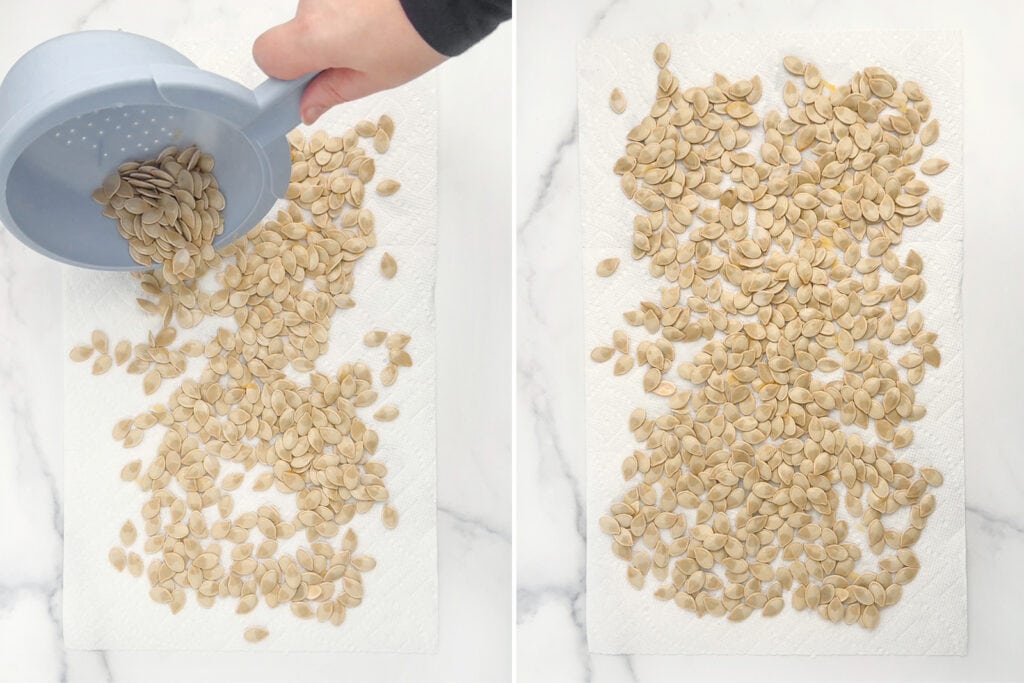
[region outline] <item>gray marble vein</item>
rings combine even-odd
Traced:
[[[19,464],[25,470],[35,468],[43,478],[50,495],[49,499],[52,509],[51,517],[52,530],[62,541],[64,537],[63,514],[61,488],[45,457],[39,457],[43,450],[34,426],[34,417],[26,405],[25,394],[19,394],[11,397],[8,407],[17,424],[22,425],[23,433],[17,444]],[[8,373],[4,379],[17,388],[18,382]],[[5,373],[0,369],[0,375]],[[22,390],[28,389],[22,386]],[[58,583],[60,578],[58,573]]]
[[[1024,526],[1021,522],[999,514],[994,513],[974,504],[968,504],[966,507],[968,513],[977,517],[986,523],[986,526],[991,527],[994,534],[1003,535],[1007,533],[1019,535],[1024,535]]]
[[[85,9],[72,23],[72,30],[76,31],[84,29],[91,18],[95,16],[109,4],[110,0],[95,0],[92,5]]]
[[[106,651],[97,651],[97,652],[104,675],[104,680],[108,683],[113,683],[114,678]]]
[[[447,517],[455,523],[459,529],[465,530],[470,534],[474,535],[479,534],[489,535],[498,539],[505,543],[511,543],[511,535],[509,531],[490,524],[475,516],[461,512],[444,505],[439,504],[437,508],[438,513]]]
[[[569,455],[561,446],[562,431],[548,401],[544,391],[540,368],[534,368],[528,359],[521,359],[519,369],[521,389],[526,389],[533,420],[535,443],[547,446],[546,455],[558,464],[558,474],[566,479],[572,493],[573,524],[580,540],[586,541],[585,505],[581,482],[573,470]],[[544,467],[543,477],[551,474],[550,468]]]
[[[517,592],[518,624],[529,624],[530,617],[534,615],[543,604],[554,603],[561,604],[570,616],[573,628],[573,635],[577,650],[574,656],[579,659],[584,673],[583,680],[589,683],[592,679],[592,662],[587,650],[585,615],[585,592],[583,588],[586,579],[580,575],[578,583],[572,586],[556,585],[535,585],[527,587],[521,585]],[[531,657],[531,653],[521,652],[520,656]]]
[[[534,198],[524,217],[518,218],[520,240],[524,239],[539,212],[544,208],[550,196],[552,181],[560,164],[564,163],[567,154],[571,151],[575,150],[576,144],[578,121],[578,117],[574,117],[571,128],[558,142],[549,161],[540,176],[540,191]]]

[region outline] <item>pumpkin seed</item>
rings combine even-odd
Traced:
[[[783,60],[783,64],[786,70],[790,73],[797,76],[802,76],[805,70],[805,66],[803,61],[797,57],[793,56],[786,56]]]
[[[614,88],[611,92],[609,98],[609,105],[613,112],[617,114],[621,114],[626,110],[627,104],[626,98],[619,88]]]
[[[124,481],[133,481],[138,475],[141,469],[142,461],[137,459],[129,462],[123,467],[120,473],[120,478]]]
[[[385,505],[382,509],[382,521],[385,527],[389,529],[392,529],[396,527],[398,522],[398,514],[396,509],[390,505]]]
[[[137,532],[135,526],[130,520],[126,520],[120,529],[119,536],[122,544],[126,546],[132,545],[135,541],[137,537]]]
[[[257,627],[250,627],[246,628],[243,635],[245,640],[249,642],[254,643],[261,641],[269,635],[269,631],[265,628],[256,626]]]
[[[920,131],[919,136],[921,144],[927,146],[933,144],[938,139],[939,131],[938,119],[932,119],[923,126]]]
[[[603,259],[598,263],[596,271],[599,276],[603,277],[607,277],[614,273],[619,264],[619,259],[614,257]]]
[[[114,352],[114,362],[119,366],[124,364],[130,356],[132,350],[130,341],[126,340],[121,340],[116,344]]]
[[[126,566],[126,555],[124,549],[118,546],[113,546],[108,553],[108,559],[111,565],[119,572],[124,570]]]
[[[387,336],[387,332],[382,330],[373,330],[366,333],[363,340],[365,345],[369,347],[376,347],[383,343]]]
[[[101,330],[94,330],[91,334],[91,343],[93,348],[98,352],[102,354],[106,354],[108,350],[108,337],[106,333]]]
[[[923,161],[920,168],[922,173],[929,175],[936,175],[948,168],[949,162],[943,159],[937,158],[931,158]]]
[[[654,49],[653,56],[654,61],[659,68],[664,68],[667,64],[670,58],[670,49],[667,44],[662,42],[657,44]]]
[[[386,252],[382,255],[380,266],[382,275],[386,278],[389,279],[393,278],[397,272],[397,264],[393,256]]]
[[[614,366],[614,375],[621,375],[630,371],[634,364],[633,358],[630,356],[622,354],[616,360]]]
[[[387,404],[380,407],[374,414],[374,418],[380,421],[386,422],[391,421],[397,418],[399,413],[398,409],[395,405]]]
[[[92,374],[97,375],[102,374],[108,371],[112,365],[112,360],[110,356],[103,353],[102,355],[98,356],[94,362],[92,368]]]

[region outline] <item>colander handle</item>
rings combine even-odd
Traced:
[[[300,123],[299,102],[305,87],[319,72],[313,72],[292,80],[283,80],[269,78],[255,89],[254,94],[260,112],[247,128],[247,133],[250,138],[266,143],[283,136]]]

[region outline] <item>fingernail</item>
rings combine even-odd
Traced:
[[[304,109],[302,117],[305,124],[310,125],[315,121],[326,111],[325,107],[313,105],[315,106],[310,106]]]

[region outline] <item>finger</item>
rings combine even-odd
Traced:
[[[318,70],[328,63],[327,56],[322,54],[320,50],[312,49],[314,42],[312,32],[317,30],[308,20],[297,16],[289,21],[269,29],[258,37],[254,43],[252,52],[257,65],[269,76],[280,79],[293,79],[310,72]]]
[[[363,72],[345,68],[327,69],[313,79],[306,89],[301,99],[300,106],[303,122],[307,125],[311,124],[330,108],[338,104],[355,100],[380,90]]]

